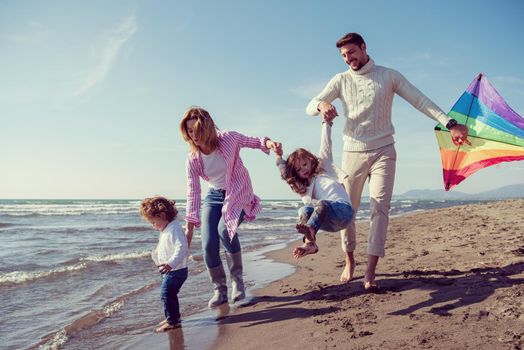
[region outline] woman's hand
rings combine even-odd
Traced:
[[[281,157],[283,153],[282,148],[282,144],[279,142],[275,142],[269,139],[266,142],[266,147],[274,152],[277,156]]]
[[[192,240],[194,224],[192,223],[186,223],[185,234],[187,239],[188,245],[188,249],[190,245]]]

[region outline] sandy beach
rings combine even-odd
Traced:
[[[382,289],[380,294],[365,293],[362,285],[365,266],[368,221],[358,223],[357,267],[354,279],[346,284],[339,284],[339,275],[344,265],[339,234],[321,232],[318,236],[320,252],[297,260],[293,259],[291,252],[297,242],[266,254],[267,260],[274,261],[273,270],[278,271],[285,266],[295,266],[295,273],[271,283],[262,288],[250,291],[253,297],[246,305],[229,310],[229,315],[215,322],[216,311],[210,311],[185,318],[181,329],[144,338],[132,348],[165,349],[451,349],[522,349],[524,345],[524,199],[452,207],[408,214],[390,219],[385,258],[380,260],[377,270],[377,281]]]
[[[240,308],[220,322],[219,336],[212,349],[464,349],[521,349],[524,344],[524,199],[463,206],[411,214],[391,219],[385,258],[379,262],[377,281],[384,290],[382,294],[366,294],[362,286],[368,223],[360,223],[358,229],[357,266],[355,279],[348,284],[339,284],[338,279],[344,263],[338,234],[318,234],[320,253],[296,261],[291,256],[292,246],[270,253],[271,258],[297,266],[296,274],[254,292],[258,299],[250,305]]]

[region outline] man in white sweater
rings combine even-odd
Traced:
[[[468,129],[447,116],[439,107],[423,94],[398,72],[392,69],[376,65],[366,52],[366,44],[358,33],[348,33],[337,42],[337,46],[349,69],[334,76],[320,94],[311,100],[306,110],[309,115],[321,114],[324,120],[331,122],[339,113],[331,103],[338,98],[342,103],[345,122],[344,131],[344,151],[342,159],[342,170],[349,175],[346,179],[344,185],[349,194],[355,215],[360,205],[361,195],[366,179],[369,179],[369,190],[371,210],[371,223],[367,249],[368,263],[364,281],[364,288],[368,291],[375,292],[379,290],[375,282],[375,272],[379,257],[383,257],[395,174],[396,152],[394,146],[394,128],[391,121],[392,105],[394,94],[399,95],[424,114],[446,126],[450,131],[451,137],[456,144],[469,143],[467,139]],[[340,278],[341,282],[348,282],[353,276],[355,267],[354,252],[356,245],[355,219],[345,230],[341,231],[342,247],[345,253],[346,264]]]

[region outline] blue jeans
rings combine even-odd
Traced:
[[[220,253],[220,241],[227,252],[233,254],[241,250],[240,242],[238,238],[238,234],[234,236],[231,241],[222,215],[222,209],[226,191],[210,188],[203,202],[201,217],[201,234],[202,248],[205,262],[208,269],[215,268],[221,264]],[[239,220],[239,224],[243,221],[244,213],[242,210]]]
[[[169,272],[165,274],[161,277],[163,278],[161,286],[161,299],[164,304],[164,313],[167,320],[170,325],[173,325],[179,322],[180,318],[179,304],[178,299],[178,293],[183,284],[186,280],[188,276],[188,268],[183,268],[178,270]]]
[[[299,218],[299,222],[304,223],[313,228],[316,232],[321,229],[330,232],[335,232],[346,228],[352,220],[354,212],[353,211],[352,206],[345,202],[336,202],[328,200],[320,200],[314,205],[307,205],[300,208],[298,212]]]

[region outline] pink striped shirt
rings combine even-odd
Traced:
[[[249,174],[240,157],[240,149],[244,147],[259,149],[269,155],[269,150],[266,146],[267,137],[261,138],[246,136],[234,131],[217,131],[219,143],[218,150],[226,162],[226,193],[222,209],[222,213],[228,232],[230,238],[232,239],[236,233],[240,216],[242,209],[245,213],[244,220],[249,221],[254,220],[256,215],[261,210],[259,197],[254,194]],[[201,186],[199,176],[207,181],[209,179],[204,172],[202,157],[200,152],[192,152],[188,154],[186,166],[187,178],[187,194],[186,215],[185,220],[189,223],[193,223],[196,227],[200,227]]]

